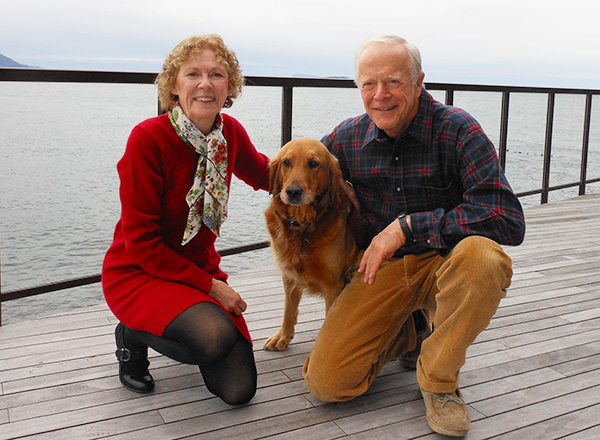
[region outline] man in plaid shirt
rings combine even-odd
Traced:
[[[465,361],[467,348],[488,325],[511,281],[512,273],[511,261],[498,244],[517,245],[523,241],[525,230],[523,211],[499,164],[494,147],[477,122],[467,112],[438,103],[424,88],[419,50],[399,37],[387,36],[369,40],[359,49],[356,59],[356,80],[367,114],[342,122],[322,141],[338,159],[344,176],[353,186],[356,200],[371,229],[371,243],[361,256],[357,272],[330,309],[304,368],[304,376],[310,392],[324,401],[345,401],[365,393],[386,361],[398,358],[407,366],[413,357],[430,427],[438,433],[464,437],[470,426],[470,419],[458,385],[460,369]],[[435,332],[431,333],[430,314]]]

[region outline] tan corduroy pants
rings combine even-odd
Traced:
[[[474,236],[463,239],[445,258],[433,252],[385,261],[378,271],[375,284],[369,286],[363,282],[363,274],[356,273],[329,310],[311,353],[304,366],[304,377],[310,392],[322,401],[346,401],[363,394],[370,386],[385,363],[416,347],[416,335],[412,312],[418,309],[434,310],[434,333],[423,342],[417,365],[417,378],[422,389],[435,393],[453,393],[458,386],[459,371],[465,362],[467,348],[488,325],[511,282],[512,272],[511,261],[498,244],[486,238]]]

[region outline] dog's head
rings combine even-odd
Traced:
[[[343,189],[340,184],[341,180],[341,171],[337,160],[320,141],[308,138],[299,138],[286,143],[270,163],[270,191],[274,198],[278,198],[286,205],[304,206],[304,205],[325,203],[329,206],[340,207],[344,206],[347,200]]]

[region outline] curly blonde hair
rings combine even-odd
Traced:
[[[158,88],[158,95],[161,108],[164,111],[170,111],[178,101],[178,97],[172,93],[179,70],[183,64],[199,55],[205,50],[212,50],[216,55],[217,60],[225,65],[229,78],[228,96],[223,107],[228,108],[232,106],[233,100],[241,94],[245,79],[242,74],[241,68],[238,60],[234,52],[226,46],[223,40],[219,35],[213,34],[192,36],[179,43],[167,57],[163,64],[162,70],[156,78],[155,83]]]

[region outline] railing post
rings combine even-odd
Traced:
[[[543,171],[542,183],[541,204],[548,203],[550,173],[551,155],[552,142],[553,122],[554,112],[555,96],[555,92],[548,92],[548,99],[547,113],[546,126]]]
[[[2,297],[1,299],[2,291],[2,287],[1,266],[1,230],[0,233],[0,327],[2,324]]]
[[[580,171],[580,177],[579,194],[580,196],[585,194],[586,187],[587,171],[587,167],[589,146],[590,128],[591,126],[592,94],[587,93],[586,98],[586,102],[584,118],[583,138],[582,145],[582,149]]]
[[[445,104],[449,106],[453,106],[454,104],[454,90],[452,89],[447,89],[445,92]]]
[[[282,125],[281,130],[281,144],[282,146],[291,140],[292,136],[292,119],[293,97],[293,86],[282,86],[282,116],[281,121]]]
[[[502,99],[501,120],[500,127],[499,150],[499,158],[500,164],[503,170],[505,170],[506,161],[507,143],[508,128],[509,110],[509,106],[510,92],[505,90],[502,94]]]

